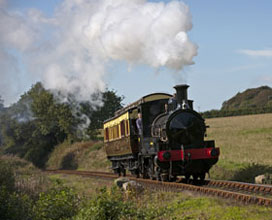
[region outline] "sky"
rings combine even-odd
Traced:
[[[239,92],[264,85],[272,86],[272,2],[268,0],[230,0],[226,1],[206,0],[183,0],[190,9],[192,28],[189,21],[182,27],[190,39],[183,44],[191,49],[193,65],[184,57],[178,60],[185,64],[180,68],[166,62],[166,65],[158,65],[149,57],[156,56],[156,51],[143,56],[148,62],[137,58],[137,62],[133,62],[125,56],[130,56],[131,54],[120,55],[123,50],[118,54],[103,55],[108,61],[105,65],[97,67],[93,71],[103,71],[100,81],[94,86],[94,90],[108,88],[116,90],[118,94],[125,96],[124,104],[128,104],[149,93],[158,92],[174,93],[173,86],[177,84],[189,84],[189,98],[194,100],[194,106],[197,111],[204,111],[214,109],[220,109],[223,102]],[[34,55],[25,61],[25,52],[33,51],[33,43],[28,43],[28,36],[35,38],[36,34],[28,35],[24,31],[35,24],[35,19],[43,20],[41,29],[38,36],[44,42],[53,35],[54,29],[48,28],[48,24],[57,23],[49,19],[57,14],[60,18],[57,22],[63,19],[63,11],[56,11],[63,0],[8,0],[4,9],[7,13],[11,12],[23,15],[27,13],[32,18],[22,25],[27,26],[18,34],[26,38],[24,44],[12,43],[18,49],[8,48],[8,53],[2,54],[2,63],[0,54],[0,67],[3,71],[12,72],[15,83],[1,72],[0,85],[3,89],[6,84],[13,91],[6,95],[0,94],[4,98],[6,106],[17,100],[22,93],[28,90],[35,81],[43,79],[47,80],[42,73],[28,75],[29,68],[25,68],[29,62],[35,61],[36,68],[32,72],[42,72],[47,65],[62,56],[68,58],[61,61],[63,63],[60,67],[64,66],[64,70],[69,70],[69,57],[65,54],[70,52],[62,49],[68,45],[73,44],[72,51],[78,59],[78,65],[83,65],[84,68],[74,67],[80,71],[84,70],[89,71],[93,68],[80,60],[86,58],[79,53],[84,53],[85,44],[81,45],[80,38],[78,43],[82,47],[79,51],[71,40],[63,39],[56,44],[52,44],[51,49],[48,45],[45,49],[47,57]],[[66,32],[65,36],[69,39],[69,23],[73,29],[73,19],[78,19],[79,15],[61,23],[67,26],[61,33]],[[64,89],[59,85],[63,82],[51,79],[48,87]],[[83,81],[69,82],[64,85],[70,88],[77,88]],[[78,76],[89,82],[88,75],[80,74]],[[111,61],[117,57],[125,58],[125,61]],[[158,3],[163,2],[168,5],[171,1],[146,1]],[[0,37],[5,40],[5,32],[0,32]],[[130,31],[140,37],[134,27],[128,27],[135,29]],[[62,51],[52,54],[50,50]],[[11,43],[10,39],[1,43]],[[81,87],[89,87],[84,82]],[[195,56],[195,49],[194,44],[197,48],[197,55]],[[69,9],[68,13],[72,13],[74,9]],[[58,68],[54,68],[54,74],[57,70],[61,72]],[[92,58],[92,63],[99,62]],[[78,3],[82,0],[73,0]],[[88,52],[93,53],[94,48]],[[88,15],[88,10],[83,12]],[[11,59],[5,59],[8,55]],[[52,59],[46,58],[52,55]],[[0,0],[0,4],[5,1]],[[48,72],[52,70],[53,66]]]

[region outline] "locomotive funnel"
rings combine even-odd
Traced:
[[[177,103],[181,105],[182,105],[184,99],[185,102],[188,102],[188,95],[187,90],[189,87],[189,85],[183,84],[179,84],[181,85],[177,85],[173,87],[176,89],[176,95]]]

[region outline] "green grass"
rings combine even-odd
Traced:
[[[267,165],[272,165],[271,149],[272,151],[272,114],[264,114],[260,115],[240,116],[224,118],[207,119],[206,122],[210,127],[208,130],[208,139],[213,139],[216,141],[216,145],[221,148],[221,159],[238,163],[261,163]]]
[[[255,176],[266,173],[272,173],[272,159],[271,155],[272,149],[272,114],[262,114],[260,115],[255,115],[241,116],[222,118],[207,119],[206,122],[210,127],[207,133],[208,134],[207,139],[214,139],[216,142],[216,146],[220,148],[221,155],[218,164],[213,167],[211,171],[211,177],[213,178],[246,181],[253,182]]]
[[[263,134],[267,134],[269,135],[270,134],[271,136],[272,132],[272,128],[256,128],[254,129],[246,129],[238,133],[240,134],[237,135],[244,135],[248,136],[246,135]]]
[[[80,195],[82,195],[90,197],[96,194],[98,189],[102,186],[110,187],[112,186],[112,182],[104,179],[96,178],[89,178],[73,175],[55,174],[49,176],[50,180],[54,182],[60,180],[64,185],[72,188]]]

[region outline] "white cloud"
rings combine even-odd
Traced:
[[[236,51],[241,54],[244,54],[249,56],[260,57],[272,57],[272,49],[262,50],[255,50],[244,49]]]
[[[19,56],[23,57],[23,65],[26,69],[27,78],[41,80],[48,89],[62,91],[63,96],[72,93],[80,100],[88,100],[92,93],[105,88],[106,67],[109,60],[121,60],[131,64],[146,64],[155,68],[159,68],[163,66],[177,70],[182,70],[184,66],[193,64],[192,58],[197,55],[197,46],[190,41],[187,33],[192,28],[191,15],[188,7],[183,2],[173,1],[168,3],[160,2],[150,2],[142,0],[63,0],[58,6],[52,16],[48,17],[38,10],[32,9],[23,12],[10,10],[5,4],[6,0],[0,0],[0,53],[6,60],[12,58],[6,54],[14,52]],[[14,79],[18,79],[16,71],[20,71],[20,67],[15,61],[11,62],[5,61],[6,64],[10,63],[14,68],[5,67],[0,76],[0,82],[7,82],[7,76]],[[1,87],[0,94],[2,93],[3,87]]]

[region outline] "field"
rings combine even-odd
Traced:
[[[255,175],[267,173],[272,173],[272,129],[272,114],[262,114],[258,115],[239,116],[220,118],[207,119],[206,122],[209,126],[206,139],[214,139],[221,152],[219,163],[213,168],[211,174],[216,177],[220,178],[247,181],[252,182]]]

